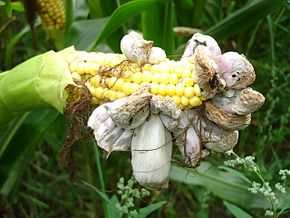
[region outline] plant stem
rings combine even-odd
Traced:
[[[104,182],[103,173],[100,160],[100,156],[99,151],[97,145],[95,141],[93,141],[93,147],[94,153],[97,169],[100,182],[101,190],[102,191],[104,192],[105,190],[105,186]],[[105,201],[103,201],[103,204],[105,216],[106,218],[110,218],[108,216],[107,206]]]

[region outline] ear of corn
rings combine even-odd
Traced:
[[[61,0],[35,0],[37,8],[37,12],[38,14],[41,18],[43,26],[47,29],[52,30],[54,29],[59,30],[64,28],[65,24],[65,9],[64,2]]]
[[[180,109],[188,109],[202,104],[202,100],[206,100],[201,95],[201,91],[197,83],[195,83],[194,74],[195,69],[194,64],[178,61],[166,60],[158,64],[147,64],[140,66],[127,60],[125,56],[121,54],[107,54],[99,52],[85,52],[75,51],[66,55],[64,58],[68,65],[71,73],[74,80],[84,82],[93,96],[93,102],[96,104],[100,104],[104,102],[111,101],[128,96],[140,88],[142,84],[149,83],[151,88],[150,92],[158,96],[162,99],[168,96],[178,105]]]

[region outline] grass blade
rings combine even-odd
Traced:
[[[235,205],[230,203],[226,201],[223,202],[224,204],[231,213],[237,218],[253,218],[253,217],[244,211],[240,208]]]
[[[2,188],[4,184],[12,173],[14,168],[17,163],[19,159],[27,149],[34,147],[42,141],[45,132],[50,125],[57,117],[59,113],[55,110],[51,109],[46,110],[37,110],[32,112],[28,115],[23,123],[17,130],[10,141],[0,158],[1,161],[0,166],[0,188]],[[25,158],[31,159],[31,156]],[[9,189],[6,193],[10,193]]]
[[[207,162],[203,162],[196,170],[182,168],[177,166],[173,166],[171,172],[171,179],[188,184],[197,185],[203,186],[209,190],[215,195],[225,200],[245,208],[264,208],[268,207],[268,203],[265,198],[261,195],[257,194],[252,194],[248,189],[250,185],[238,176],[226,171],[221,170]]]

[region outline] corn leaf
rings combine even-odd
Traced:
[[[130,18],[147,9],[160,2],[162,1],[160,0],[135,0],[137,1],[132,1],[124,4],[119,7],[113,12],[100,35],[97,37],[92,47],[93,48],[88,48],[89,50],[96,47],[98,44],[108,37],[113,33],[125,22]]]
[[[173,53],[174,47],[173,27],[174,23],[174,17],[173,2],[170,0],[164,4],[160,2],[151,6],[151,7],[142,13],[142,32],[145,39],[149,39],[154,41],[154,46],[159,46],[166,50],[167,54],[171,55]]]
[[[182,168],[177,166],[173,166],[171,172],[171,179],[177,181],[193,185],[199,185],[204,187],[211,191],[215,195],[222,199],[244,208],[267,208],[269,203],[267,201],[262,195],[258,194],[253,194],[247,189],[251,187],[250,184],[240,177],[230,172],[219,169],[211,164],[207,162],[202,162],[198,168],[194,169],[190,169]]]
[[[93,44],[96,38],[100,35],[106,24],[108,20],[108,18],[104,17],[106,18],[100,18],[89,20],[87,20],[77,21],[72,24],[68,30],[65,39],[65,47],[73,45],[79,50],[85,50],[90,47],[92,47]]]
[[[210,28],[204,32],[216,38],[217,40],[226,39],[246,29],[255,24],[260,20],[264,18],[269,14],[283,5],[284,0],[259,0],[247,5],[244,7],[234,12],[224,19],[220,21]]]
[[[38,108],[55,107],[58,111],[62,112],[66,101],[67,94],[64,89],[69,84],[74,84],[70,73],[65,63],[61,61],[57,53],[51,51],[44,54],[34,57],[10,70],[0,74],[0,124],[19,114]]]

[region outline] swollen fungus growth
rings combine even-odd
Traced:
[[[131,151],[131,163],[134,177],[142,186],[152,189],[162,189],[168,186],[172,155],[173,144],[177,145],[183,157],[185,165],[189,167],[197,167],[202,159],[214,152],[225,152],[231,150],[238,142],[238,131],[247,127],[251,120],[251,113],[259,109],[263,104],[265,99],[263,95],[249,87],[254,81],[255,75],[254,69],[244,56],[234,52],[221,54],[218,45],[213,38],[199,34],[193,36],[194,41],[206,42],[193,46],[189,43],[181,61],[169,60],[161,48],[153,47],[153,42],[145,40],[141,34],[132,31],[121,40],[121,49],[124,54],[107,54],[100,52],[86,52],[69,49],[59,53],[77,84],[84,84],[92,96],[92,103],[97,106],[88,121],[88,125],[93,131],[97,143],[106,153],[108,158],[113,151]],[[246,158],[245,161],[231,162],[232,165],[241,164],[249,165],[255,170],[252,158]]]

